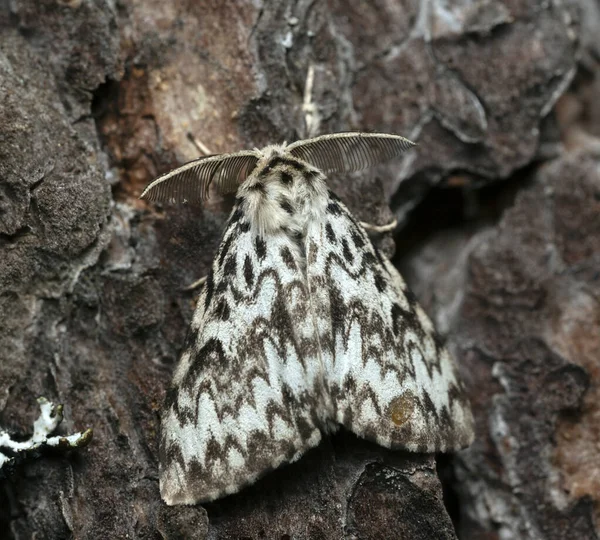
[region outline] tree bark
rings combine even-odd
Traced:
[[[87,448],[67,455],[49,454],[21,465],[0,483],[0,526],[8,538],[347,538],[455,538],[455,529],[462,538],[596,538],[599,494],[597,407],[600,348],[600,246],[598,145],[600,110],[593,96],[598,87],[598,6],[592,1],[568,2],[376,0],[287,1],[15,0],[0,4],[0,426],[14,434],[30,434],[39,395],[66,406],[62,434],[93,427],[95,437]],[[295,464],[277,470],[241,493],[202,507],[166,507],[158,494],[157,437],[159,411],[198,295],[184,288],[207,273],[233,200],[214,196],[203,208],[152,206],[137,199],[153,177],[200,154],[193,137],[215,154],[330,132],[357,129],[399,133],[420,144],[401,159],[358,174],[331,177],[330,185],[360,220],[382,225],[397,217],[401,228],[375,239],[396,260],[454,352],[469,386],[477,423],[476,443],[454,459],[444,458],[438,465],[445,488],[443,493],[434,457],[391,452],[342,433],[330,438]]]

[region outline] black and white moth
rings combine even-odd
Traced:
[[[340,425],[360,436],[389,448],[423,452],[452,451],[469,445],[473,438],[473,418],[457,369],[430,322],[392,264],[373,246],[366,232],[336,195],[327,188],[325,173],[355,171],[394,157],[413,144],[397,135],[373,133],[338,133],[266,148],[200,158],[159,177],[146,188],[141,197],[151,201],[203,201],[212,183],[220,192],[237,192],[236,201],[197,306],[162,414],[159,462],[161,495],[168,504],[190,504],[212,500],[235,492],[281,464],[294,461]]]

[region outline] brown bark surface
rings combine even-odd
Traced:
[[[359,538],[596,538],[598,533],[600,416],[600,207],[598,73],[600,18],[597,3],[530,0],[477,1],[361,0],[304,1],[15,0],[0,3],[0,426],[18,435],[30,433],[38,395],[65,405],[64,434],[92,427],[95,436],[89,447],[69,455],[46,455],[21,465],[0,482],[0,538]],[[327,440],[295,464],[280,469],[239,494],[203,507],[165,507],[157,490],[157,432],[160,407],[198,295],[182,289],[206,273],[233,201],[215,197],[203,209],[149,206],[136,198],[154,176],[199,155],[190,134],[215,153],[350,129],[399,132],[420,144],[401,159],[360,174],[331,178],[331,186],[361,220],[383,225],[396,215],[402,225],[395,234],[397,261],[452,348],[469,386],[477,422],[476,444],[439,468],[446,488],[444,499],[434,457],[389,452],[344,433]],[[306,78],[314,70],[310,112],[306,106]],[[391,254],[393,236],[375,239]]]

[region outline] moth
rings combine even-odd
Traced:
[[[432,324],[390,261],[374,246],[365,230],[327,185],[327,173],[356,171],[392,158],[413,145],[408,139],[392,134],[351,132],[326,135],[293,143],[200,158],[159,177],[140,196],[148,201],[199,202],[207,198],[211,184],[222,193],[236,192],[236,199],[211,269],[201,293],[162,414],[159,453],[160,494],[168,505],[204,503],[238,491],[270,470],[295,460],[341,426],[386,448],[432,453],[456,450],[469,445],[473,438],[473,419],[464,388],[455,365]]]

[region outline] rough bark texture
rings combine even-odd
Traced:
[[[395,212],[402,225],[396,236],[398,260],[418,295],[449,341],[468,381],[477,421],[477,442],[455,460],[444,460],[445,502],[462,538],[596,538],[598,533],[600,416],[600,208],[598,72],[600,18],[597,3],[531,0],[475,1],[362,0],[301,1],[15,0],[0,4],[0,426],[17,434],[29,432],[39,394],[65,405],[64,433],[93,426],[95,439],[87,449],[69,456],[49,455],[22,466],[0,484],[0,536],[51,538],[455,538],[454,526],[445,507],[433,457],[388,452],[343,433],[329,440],[296,463],[273,473],[240,494],[204,507],[165,507],[158,494],[156,448],[159,409],[194,306],[195,293],[181,289],[207,272],[232,200],[214,197],[204,209],[150,207],[136,199],[143,186],[159,173],[198,155],[189,133],[217,153],[349,128],[400,133],[420,143],[402,159],[350,178],[331,178],[331,185],[361,220],[386,224]],[[312,112],[303,107],[307,73],[313,66]],[[391,236],[377,240],[393,250]]]

